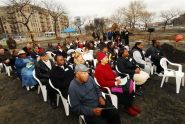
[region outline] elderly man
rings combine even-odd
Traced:
[[[117,110],[116,110],[114,106],[113,106],[107,101],[102,97],[102,94],[100,90],[95,83],[95,82],[92,77],[91,78],[88,74],[88,69],[85,65],[81,64],[77,64],[75,68],[75,77],[71,82],[69,88],[69,93],[70,101],[72,109],[73,112],[79,115],[83,115],[85,116],[85,120],[87,124],[121,124],[120,117]]]
[[[50,71],[54,65],[54,62],[48,58],[50,57],[45,53],[47,52],[44,52],[40,54],[40,60],[36,63],[35,68],[36,75],[39,80],[40,80],[43,85],[46,85],[47,90],[50,101],[50,104],[52,108],[56,108],[56,102],[55,97],[52,97],[55,95],[55,91],[50,87],[49,82],[49,75]]]

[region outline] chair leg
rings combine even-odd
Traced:
[[[9,67],[5,67],[6,71],[6,72],[8,75],[9,77],[10,75],[10,68]]]
[[[183,78],[179,77],[176,77],[176,93],[178,94],[180,90],[181,83],[181,79]]]
[[[151,70],[150,74],[153,75],[154,73],[154,68],[155,67],[151,66]]]
[[[84,121],[84,124],[86,124],[85,119],[83,115],[80,115],[79,118],[79,124],[83,124]]]
[[[42,91],[42,93],[44,101],[45,103],[47,100],[47,90],[45,89],[41,89]]]
[[[38,94],[39,94],[41,89],[39,85],[38,88]]]
[[[183,75],[182,80],[182,86],[184,86],[184,82],[185,78]]]
[[[164,81],[166,77],[164,75],[161,82],[161,86],[160,86],[162,89],[164,82]]]
[[[168,82],[169,77],[166,77],[165,82]]]
[[[31,90],[30,89],[30,87],[28,86],[26,86],[27,91]]]
[[[61,96],[61,97],[63,104],[65,110],[66,116],[69,116],[69,105],[67,100]]]
[[[79,117],[79,124],[83,124],[83,121],[80,115]]]
[[[60,95],[58,93],[57,96],[57,106],[59,106]]]

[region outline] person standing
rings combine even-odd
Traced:
[[[129,32],[126,28],[126,26],[123,31],[123,36],[124,34],[123,38],[125,43],[125,46],[129,46],[129,37],[130,33]]]
[[[16,41],[10,36],[8,36],[8,40],[6,42],[8,47],[11,52],[13,52],[11,51],[17,48],[17,46]]]

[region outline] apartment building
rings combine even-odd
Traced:
[[[25,25],[21,23],[16,23],[19,22],[23,22],[25,21],[24,18],[20,12],[17,12],[14,10],[9,6],[3,6],[5,7],[0,7],[0,34],[4,34],[23,35],[27,35],[28,31]],[[54,32],[54,23],[53,19],[46,9],[38,7],[34,7],[36,8],[33,15],[31,15],[28,25],[33,34],[37,35],[43,32]],[[67,25],[69,20],[67,16],[62,15],[59,19],[58,17],[57,27],[57,31],[59,32],[65,28],[66,28]],[[28,6],[25,6],[23,11],[25,15],[29,15],[30,11],[31,11],[30,8],[31,5],[26,5]],[[10,14],[13,12],[15,14]]]

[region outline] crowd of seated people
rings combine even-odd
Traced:
[[[137,93],[142,90],[141,86],[145,84],[149,78],[150,74],[150,67],[152,63],[148,63],[145,57],[151,57],[151,61],[157,66],[157,73],[163,72],[159,62],[163,55],[158,41],[153,41],[153,45],[144,54],[143,49],[143,42],[138,41],[132,49],[128,51],[130,49],[127,45],[126,47],[112,41],[105,42],[101,41],[87,41],[83,42],[77,39],[77,41],[68,43],[66,40],[64,44],[59,43],[56,47],[51,44],[47,45],[50,47],[45,49],[36,43],[33,47],[29,42],[22,50],[15,50],[11,53],[0,45],[0,63],[8,64],[11,60],[12,65],[15,69],[17,75],[21,81],[22,87],[26,87],[28,91],[39,84],[33,77],[32,73],[35,69],[36,76],[46,88],[47,90],[49,102],[52,108],[56,108],[56,91],[49,85],[49,78],[55,88],[59,89],[64,97],[65,98],[70,97],[72,111],[79,115],[84,115],[87,124],[96,123],[106,124],[107,122],[111,124],[117,124],[121,123],[119,114],[118,112],[108,99],[106,99],[102,96],[102,92],[108,93],[103,87],[108,87],[113,95],[114,93],[118,98],[118,102],[120,106],[123,106],[125,112],[134,117],[138,115],[141,111],[138,105],[133,104],[134,99],[138,99],[134,95],[142,95],[142,93]],[[53,52],[54,54],[54,59],[49,59],[48,51]],[[99,86],[96,85],[94,78],[96,78]],[[93,63],[96,58],[97,62]],[[134,89],[136,84],[136,90]]]

